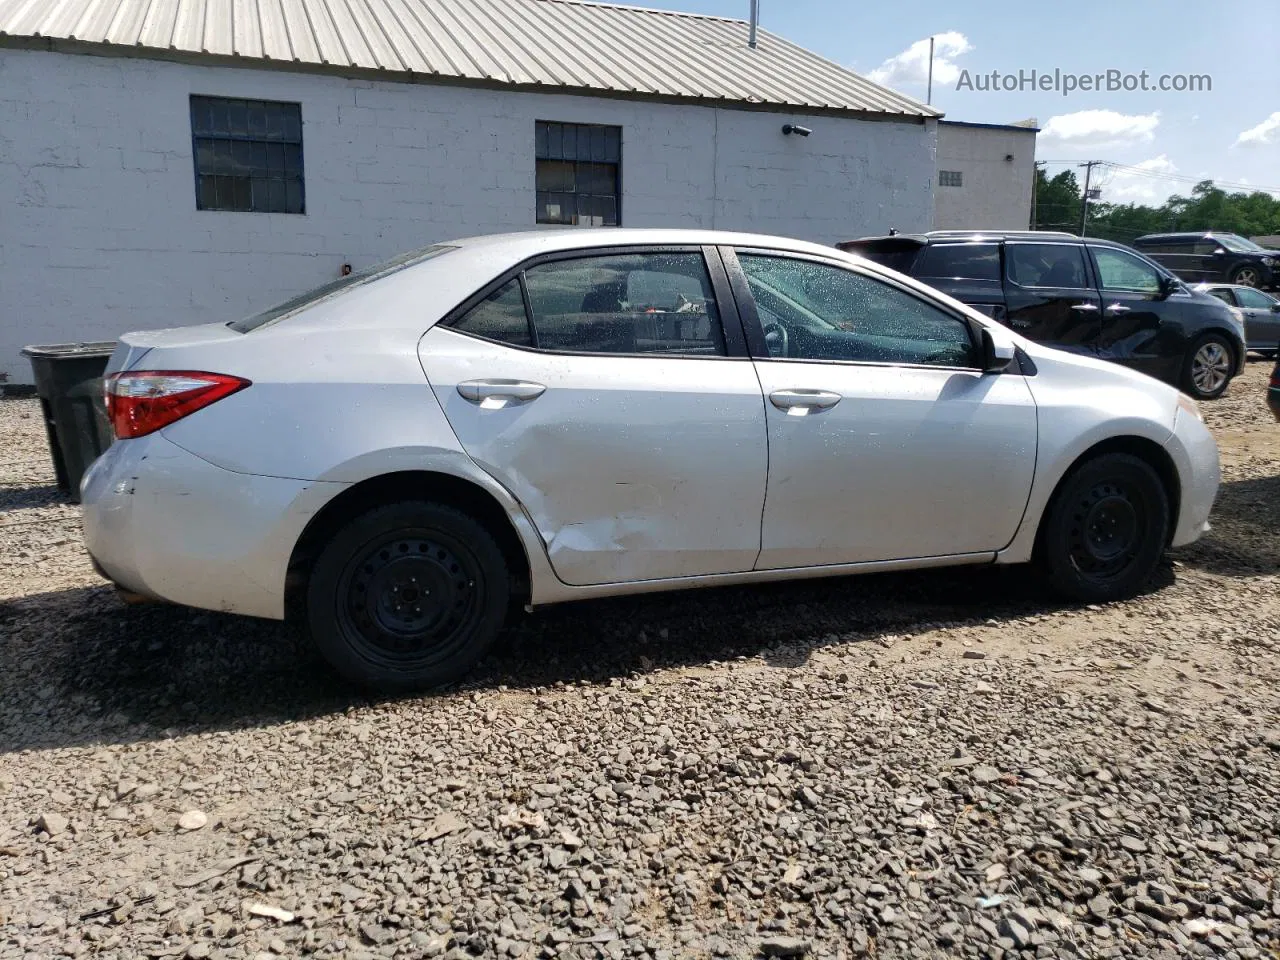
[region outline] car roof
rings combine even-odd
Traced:
[[[470,237],[446,241],[442,245],[509,255],[515,260],[559,251],[639,245],[679,245],[683,246],[724,245],[766,247],[831,256],[834,251],[832,247],[793,238],[751,233],[697,229],[651,228],[607,228],[555,228]]]
[[[1220,233],[1223,231],[1181,231],[1179,232],[1168,232],[1147,234],[1137,237],[1134,242],[1153,240],[1199,238],[1211,237],[1216,233]]]
[[[846,243],[852,244],[885,241],[896,241],[913,243],[923,246],[934,243],[957,242],[1001,242],[1011,240],[1049,242],[1075,242],[1121,249],[1129,249],[1123,244],[1097,237],[1081,237],[1075,234],[1057,231],[967,230],[946,230],[915,234],[895,234],[863,237]]]

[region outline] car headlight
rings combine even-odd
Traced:
[[[1180,392],[1178,395],[1178,405],[1179,409],[1193,416],[1197,419],[1203,422],[1204,419],[1199,406],[1195,400],[1189,396]]]
[[[1273,257],[1261,257],[1261,263],[1267,267],[1271,267],[1275,265],[1276,261]]]

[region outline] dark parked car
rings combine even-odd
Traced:
[[[1194,289],[1217,297],[1240,311],[1244,318],[1247,348],[1262,355],[1274,357],[1280,349],[1280,299],[1271,294],[1253,288],[1227,284],[1199,284]]]
[[[1021,232],[935,231],[927,234],[874,237],[837,244],[840,249],[867,257],[920,280],[984,312],[1031,339],[1070,351],[1098,356],[1129,366],[1176,386],[1200,400],[1220,396],[1244,364],[1244,328],[1234,313],[1218,298],[1194,291],[1165,269],[1120,244],[1062,233]]]
[[[1134,248],[1171,270],[1181,278],[1191,282],[1227,283],[1258,288],[1273,288],[1280,284],[1280,251],[1269,250],[1237,234],[1200,231],[1192,232],[1150,234],[1137,238],[1133,243]]]

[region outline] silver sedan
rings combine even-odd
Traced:
[[[180,604],[303,623],[323,656],[348,680],[384,689],[422,688],[455,680],[480,657],[513,611],[585,597],[943,565],[1037,562],[1060,594],[1088,602],[1126,597],[1146,585],[1166,546],[1191,543],[1204,531],[1219,481],[1218,451],[1193,402],[1170,387],[1119,366],[1037,345],[925,285],[835,249],[774,237],[678,229],[531,232],[438,244],[335,282],[247,320],[125,335],[108,368],[106,399],[118,439],[84,477],[85,542],[100,571],[127,591]]]

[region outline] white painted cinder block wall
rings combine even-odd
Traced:
[[[937,170],[960,171],[963,175],[962,187],[942,187],[935,181],[935,229],[1028,229],[1031,209],[1036,131],[1029,129],[981,127],[939,123],[937,137]]]
[[[128,330],[226,320],[250,313],[336,276],[346,261],[357,269],[411,248],[453,237],[534,228],[534,120],[617,124],[623,126],[622,225],[712,227],[779,233],[828,243],[889,229],[924,230],[932,220],[936,125],[870,121],[472,88],[359,80],[332,76],[0,48],[0,370],[14,383],[30,383],[29,363],[18,354],[24,344],[111,339]],[[306,215],[196,211],[188,97],[192,93],[300,102],[303,114]],[[791,119],[814,129],[809,138],[781,135],[781,125]]]

